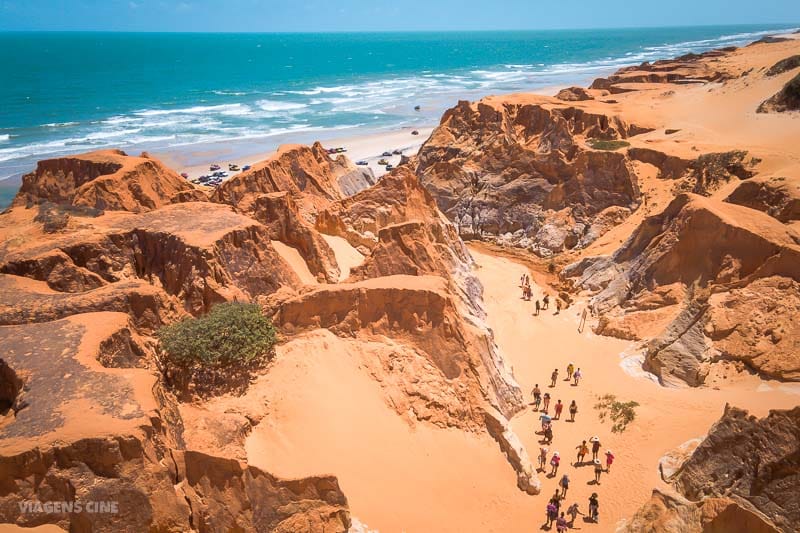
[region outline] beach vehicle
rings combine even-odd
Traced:
[[[380,159],[378,162],[379,165],[387,165],[390,163],[385,159]]]
[[[230,164],[228,165],[229,171],[239,171],[240,169],[238,165],[234,164]]]
[[[396,149],[392,151],[393,156],[394,155],[402,155],[402,150],[398,149]]]
[[[249,165],[244,165],[242,168],[243,172],[244,171],[250,170],[251,166]]]
[[[419,135],[419,134],[418,130],[414,130],[410,133],[413,135]]]
[[[212,164],[209,168],[210,171],[216,171],[220,169],[221,167],[217,164]]]
[[[189,174],[185,172],[180,174],[183,178],[187,179],[189,178]]]
[[[391,170],[395,167],[391,164],[387,164],[385,167],[386,171]]]
[[[364,160],[360,160],[356,162],[356,165],[363,166],[369,165],[368,164],[368,162]]]
[[[381,154],[384,157],[391,157],[392,153],[388,151],[386,151]]]

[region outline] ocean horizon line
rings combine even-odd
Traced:
[[[0,30],[0,34],[103,34],[190,35],[194,34],[201,35],[327,35],[352,34],[369,35],[392,34],[448,34],[471,33],[493,33],[497,32],[520,33],[534,32],[593,31],[633,30],[644,29],[661,29],[668,30],[672,29],[744,27],[791,26],[787,28],[776,28],[776,30],[794,30],[800,28],[800,20],[792,22],[738,23],[714,24],[660,25],[612,26],[589,26],[542,28],[448,29],[434,29],[412,30],[398,29],[376,30],[353,30],[349,29],[339,30],[304,31],[261,31],[221,30],[138,30],[86,29],[65,30],[47,29]]]

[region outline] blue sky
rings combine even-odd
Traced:
[[[0,30],[229,31],[351,31],[544,29],[735,24],[792,23],[800,22],[800,0],[567,0],[563,2],[555,0],[267,0],[0,0]]]

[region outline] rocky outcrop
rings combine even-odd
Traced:
[[[105,150],[85,154],[40,161],[35,172],[23,176],[22,184],[13,205],[20,206],[47,202],[94,208],[98,210],[122,210],[138,212],[152,210],[174,202],[205,200],[205,195],[160,162],[143,153],[140,157],[129,156],[120,150]]]
[[[279,147],[277,153],[265,161],[253,165],[250,170],[242,172],[227,180],[217,188],[211,197],[212,201],[231,205],[241,212],[250,212],[256,199],[263,194],[268,193],[286,192],[291,194],[304,216],[311,215],[324,208],[331,202],[343,198],[338,180],[355,169],[343,155],[333,161],[319,142],[310,147],[299,145],[284,145]]]
[[[800,519],[800,504],[796,496],[800,490],[800,407],[791,410],[773,411],[765,418],[759,419],[738,408],[726,406],[724,415],[710,430],[708,435],[671,478],[677,493],[655,490],[650,502],[637,512],[624,531],[792,532]]]
[[[776,113],[794,111],[800,110],[800,73],[786,83],[780,91],[760,104],[756,111],[759,113]]]
[[[261,195],[253,200],[251,216],[265,225],[268,229],[271,239],[282,242],[297,249],[305,261],[311,273],[324,281],[333,283],[339,280],[340,271],[333,251],[321,235],[309,223],[302,219],[298,207],[289,193],[284,192]]]
[[[332,204],[317,217],[315,227],[323,233],[340,236],[364,252],[370,252],[378,243],[378,233],[382,228],[395,224],[399,224],[414,220],[426,221],[439,219],[440,215],[433,198],[425,189],[411,170],[404,166],[382,177],[375,186]]]
[[[800,67],[800,55],[792,55],[777,62],[766,71],[765,75],[770,77],[778,75]]]
[[[83,292],[125,280],[142,279],[175,297],[188,312],[195,314],[207,311],[214,303],[236,299],[248,300],[257,295],[269,294],[284,286],[295,287],[300,285],[298,277],[273,248],[267,228],[252,219],[235,213],[228,207],[215,204],[194,202],[167,206],[153,212],[93,219],[93,226],[84,230],[0,255],[0,272],[45,281],[50,288],[62,292]]]
[[[586,89],[579,87],[569,87],[559,91],[555,96],[555,98],[565,101],[583,101],[590,100],[594,98]]]
[[[338,185],[340,190],[344,196],[351,196],[374,185],[377,181],[370,167],[356,167],[348,171],[338,177]]]
[[[166,323],[170,323],[182,314],[181,307],[176,300],[160,289],[142,280],[127,280],[103,285],[97,288],[78,292],[61,292],[50,289],[46,283],[23,277],[4,274],[0,274],[0,325],[13,325],[52,321],[78,314],[105,311],[121,312],[129,316],[139,331],[150,333]]]
[[[726,198],[727,202],[744,206],[764,212],[784,223],[800,220],[800,186],[793,180],[783,177],[754,177],[739,184],[733,192]]]
[[[631,159],[652,165],[658,168],[658,178],[665,179],[677,179],[683,176],[689,170],[692,160],[686,159],[649,148],[636,147],[632,147],[628,150],[628,154]]]
[[[610,207],[632,209],[638,205],[640,195],[636,177],[624,153],[588,149],[582,139],[622,139],[648,130],[627,123],[617,117],[590,112],[578,107],[568,107],[557,100],[541,97],[528,100],[520,98],[507,100],[488,98],[474,104],[462,102],[445,113],[439,126],[420,150],[416,171],[421,181],[434,197],[439,207],[459,229],[485,236],[511,234],[515,241],[527,238],[533,251],[546,255],[576,246],[591,223],[592,216]],[[564,238],[547,239],[543,237],[560,233]],[[558,227],[539,233],[548,223]]]
[[[260,532],[291,533],[299,531],[333,533],[346,533],[351,525],[346,499],[339,486],[337,479],[332,476],[320,476],[291,480],[282,480],[240,461],[218,457],[192,451],[174,452],[178,485],[191,509],[191,525],[201,532],[230,531],[234,530]]]
[[[655,166],[658,170],[658,179],[666,179],[677,180],[676,192],[689,192],[709,196],[723,185],[733,180],[745,180],[751,178],[755,173],[753,169],[758,161],[748,157],[748,152],[741,150],[733,150],[728,152],[710,153],[703,154],[694,159],[687,159],[649,148],[636,147],[628,149],[628,155],[632,159]]]
[[[614,93],[632,90],[628,84],[682,84],[716,82],[723,81],[732,77],[730,73],[719,69],[718,64],[710,61],[705,60],[709,58],[720,58],[736,48],[714,50],[699,54],[690,53],[674,59],[660,60],[653,62],[646,62],[636,66],[623,67],[607,78],[598,78],[590,85],[591,89],[604,89]]]
[[[689,532],[706,533],[780,533],[777,529],[762,517],[728,498],[707,498],[698,503],[691,502],[675,492],[655,489],[649,501],[627,522],[616,530],[621,533],[685,533]]]
[[[786,380],[798,380],[798,333],[790,318],[800,309],[797,284],[800,279],[800,236],[771,217],[754,210],[692,195],[679,195],[661,214],[646,218],[624,245],[610,257],[587,260],[568,266],[562,273],[565,278],[573,278],[579,287],[597,292],[592,301],[603,314],[598,331],[634,338],[652,338],[648,345],[645,368],[655,373],[665,383],[699,385],[704,381],[709,365],[722,360],[740,361],[756,372]]]
[[[675,484],[678,490],[689,499],[695,501],[710,497],[726,496],[751,509],[767,516],[779,529],[788,531],[800,521],[800,504],[796,497],[800,489],[800,407],[785,411],[771,411],[767,417],[760,419],[748,415],[747,411],[727,406],[723,417],[711,428],[707,437],[684,464],[675,477]]]

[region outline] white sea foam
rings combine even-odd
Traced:
[[[50,123],[42,124],[43,127],[54,128],[63,127],[67,127],[76,125],[80,124],[77,122],[53,122],[55,123]]]
[[[268,100],[259,100],[254,103],[262,110],[269,112],[292,111],[300,110],[308,107],[307,104],[299,103]]]
[[[151,109],[138,111],[133,114],[140,116],[154,116],[180,114],[192,114],[219,113],[237,108],[241,104],[219,104],[221,105],[205,106],[195,106],[186,108],[170,109]]]
[[[0,134],[0,161],[21,160],[113,146],[148,145],[180,146],[198,143],[210,143],[338,130],[363,126],[362,120],[374,128],[418,124],[421,117],[429,119],[457,98],[477,97],[487,93],[522,91],[548,86],[583,82],[626,65],[707,50],[723,46],[741,45],[777,31],[772,30],[726,35],[712,38],[631,49],[618,57],[607,57],[585,62],[567,62],[547,65],[540,63],[507,63],[491,67],[477,66],[449,72],[422,71],[417,75],[388,76],[384,79],[368,79],[360,82],[320,85],[294,90],[220,90],[208,91],[228,98],[228,102],[169,108],[142,109],[126,114],[118,114],[90,123],[65,122],[42,124],[44,139],[21,145],[16,132]],[[327,122],[336,122],[339,117],[350,125],[323,125]],[[423,105],[423,114],[415,114],[413,104]],[[51,139],[59,133],[62,139]]]

